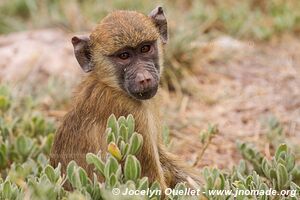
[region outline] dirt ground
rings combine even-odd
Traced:
[[[236,146],[237,141],[249,141],[254,143],[269,155],[267,149],[269,141],[262,139],[267,129],[263,126],[268,118],[273,116],[283,123],[287,137],[293,144],[300,140],[299,130],[300,116],[300,40],[288,36],[278,41],[262,44],[258,44],[254,42],[238,41],[231,39],[217,40],[201,45],[192,67],[194,74],[194,83],[186,87],[193,87],[194,95],[181,95],[165,92],[163,109],[164,119],[170,130],[171,140],[170,150],[184,158],[187,162],[192,163],[203,146],[200,141],[199,132],[207,127],[209,123],[218,125],[220,133],[214,137],[204,154],[198,167],[209,166],[217,166],[221,168],[229,168],[240,159]],[[58,30],[44,30],[40,31],[13,34],[8,36],[0,36],[0,52],[1,56],[0,67],[0,80],[14,82],[35,84],[30,78],[41,74],[43,80],[50,76],[57,76],[69,81],[78,81],[82,75],[73,56],[73,51],[69,40],[70,36]]]
[[[205,152],[198,167],[209,166],[217,166],[221,168],[229,168],[241,158],[237,152],[236,143],[246,141],[254,143],[259,148],[268,156],[270,153],[268,149],[269,143],[264,136],[267,130],[266,121],[271,117],[275,117],[283,124],[285,136],[289,142],[299,146],[300,132],[299,126],[300,118],[300,41],[294,38],[286,37],[280,41],[276,41],[266,44],[258,44],[251,42],[243,42],[244,46],[233,50],[229,58],[224,59],[227,50],[219,52],[215,59],[206,63],[202,66],[203,62],[198,65],[196,60],[196,66],[201,66],[202,70],[196,77],[199,84],[199,91],[200,97],[191,96],[184,98],[174,107],[168,108],[167,120],[174,137],[173,142],[172,151],[184,156],[189,161],[193,161],[201,148],[202,148],[199,137],[199,130],[206,128],[208,123],[217,124],[220,132],[213,140],[211,144]],[[180,104],[184,104],[184,109],[180,108]],[[180,114],[174,114],[175,111]],[[202,50],[200,53],[206,52]],[[221,56],[222,60],[218,60]]]

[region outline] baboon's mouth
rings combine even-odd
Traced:
[[[137,92],[130,92],[130,95],[139,100],[146,100],[151,98],[154,97],[157,92],[158,88],[159,87],[155,87],[150,89],[149,89],[145,91]]]

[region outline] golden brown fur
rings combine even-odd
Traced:
[[[110,14],[102,20],[91,35],[92,45],[95,49],[94,50],[105,55],[108,55],[112,53],[125,46],[136,46],[144,41],[151,41],[155,40],[159,38],[159,34],[152,21],[146,15],[133,11],[115,11]],[[100,46],[97,44],[102,44],[105,43],[105,46]],[[144,28],[147,27],[147,29]]]

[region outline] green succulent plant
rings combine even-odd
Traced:
[[[272,158],[267,158],[252,145],[247,143],[238,144],[238,149],[244,159],[231,169],[220,170],[216,168],[205,168],[198,172],[203,178],[203,184],[194,189],[200,190],[200,196],[189,196],[181,195],[179,191],[185,191],[190,187],[185,183],[178,183],[173,189],[178,192],[163,197],[160,193],[142,193],[142,191],[160,191],[160,184],[156,181],[152,182],[146,177],[142,177],[142,167],[137,157],[143,144],[143,137],[135,131],[135,123],[132,115],[117,118],[113,115],[108,119],[106,132],[107,151],[97,154],[89,153],[85,156],[87,163],[94,167],[94,175],[89,178],[85,170],[72,161],[68,165],[66,175],[62,175],[60,164],[54,169],[49,163],[48,157],[53,140],[54,125],[52,121],[40,114],[31,112],[35,109],[32,103],[25,105],[11,100],[11,93],[3,93],[5,99],[9,101],[7,110],[0,117],[0,200],[49,199],[78,200],[76,199],[122,200],[126,199],[131,200],[153,200],[157,199],[180,200],[210,199],[214,200],[253,199],[263,200],[272,199],[284,199],[295,200],[300,198],[300,168],[290,148],[285,144],[279,145]],[[293,191],[290,195],[280,195],[234,194],[240,191],[256,190],[265,191],[273,189],[280,193],[283,189]],[[217,132],[216,126],[210,126],[206,134],[201,134],[201,141],[205,144],[209,139],[203,139]],[[140,195],[119,195],[129,189],[137,190]],[[68,181],[74,189],[73,191],[67,191],[62,187]],[[232,191],[233,194],[218,194],[211,191]],[[277,122],[273,127],[281,127]],[[163,133],[168,136],[166,128]],[[118,191],[118,196],[113,192]]]

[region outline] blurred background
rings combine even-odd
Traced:
[[[289,143],[299,160],[300,152],[299,141],[300,119],[300,0],[189,0],[143,1],[139,0],[127,1],[115,0],[111,1],[97,0],[0,0],[0,7],[0,125],[2,133],[12,134],[11,138],[25,135],[30,138],[34,138],[43,146],[46,138],[50,137],[49,144],[61,117],[66,113],[71,102],[72,92],[76,85],[84,76],[73,54],[73,50],[70,40],[73,35],[88,34],[99,21],[110,12],[117,9],[136,10],[147,14],[158,5],[163,5],[168,20],[170,39],[165,52],[165,72],[162,84],[164,97],[162,111],[165,124],[164,139],[170,150],[179,155],[189,163],[198,167],[209,166],[216,166],[220,168],[229,168],[237,163],[241,157],[237,152],[237,142],[250,142],[263,152],[268,158],[272,155],[275,147],[282,142]]]

